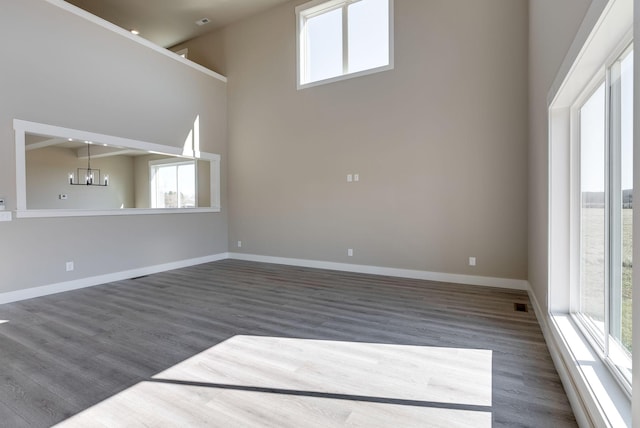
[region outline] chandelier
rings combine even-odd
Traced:
[[[91,169],[91,153],[90,148],[92,144],[90,141],[84,141],[87,145],[87,168],[77,168],[77,181],[74,181],[74,172],[69,173],[69,184],[72,185],[101,186],[108,186],[109,180],[109,175],[105,175],[103,180],[101,180],[100,171],[99,169]],[[80,181],[81,177],[83,178],[83,181]]]

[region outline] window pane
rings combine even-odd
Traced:
[[[580,301],[581,311],[603,337],[604,333],[605,309],[605,258],[607,254],[605,236],[605,88],[603,83],[580,110],[580,145],[581,167],[580,181],[581,195],[581,240],[580,259],[581,263],[580,282]]]
[[[612,269],[610,293],[610,357],[616,366],[630,379],[631,371],[632,325],[631,307],[632,303],[632,224],[633,200],[633,54],[630,53],[614,64],[611,69],[611,125],[610,134],[613,177],[611,186],[615,204],[612,208],[612,251]]]
[[[355,72],[375,68],[389,64],[389,9],[388,0],[362,0],[349,6],[348,13],[348,72]]]
[[[179,205],[180,209],[184,207],[191,208],[196,206],[195,195],[195,164],[186,164],[178,166],[178,185]]]
[[[157,168],[156,173],[156,208],[178,208],[177,189],[177,181],[176,166],[162,166]]]
[[[343,74],[342,26],[342,9],[340,8],[308,19],[306,21],[307,43],[306,56],[307,74],[308,82],[312,82],[338,76]]]
[[[632,231],[633,225],[632,221],[633,215],[633,52],[622,61],[621,88],[621,135],[622,151],[621,155],[622,165],[623,212],[623,275],[622,312],[622,335],[621,340],[625,348],[630,352],[632,341],[631,334],[632,320],[631,316],[632,288]]]

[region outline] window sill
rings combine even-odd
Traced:
[[[591,347],[571,318],[570,314],[550,314],[551,330],[569,376],[584,409],[594,426],[631,427],[632,422],[631,402],[606,365]]]
[[[343,74],[330,78],[303,83],[298,83],[297,89],[301,90],[314,87],[337,82],[350,79],[369,75],[387,71],[395,69],[393,63],[378,67],[357,72]]]
[[[213,207],[211,208],[191,208],[143,209],[145,208],[131,209],[101,210],[66,210],[54,209],[32,210],[20,210],[16,211],[16,218],[41,218],[64,217],[108,216],[135,215],[175,214],[210,213],[215,213],[220,212],[220,207]]]

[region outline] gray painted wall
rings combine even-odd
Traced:
[[[92,168],[100,170],[102,181],[107,173],[110,177],[109,186],[104,187],[76,186],[69,185],[67,176],[70,172],[74,172],[76,181],[83,180],[83,176],[78,177],[77,168],[86,168],[87,164],[85,159],[78,159],[76,150],[62,147],[48,147],[26,152],[26,192],[28,209],[106,209],[135,208],[134,184],[134,162],[131,156],[116,156],[97,158],[92,161]],[[59,199],[60,194],[66,194],[68,199]]]
[[[10,291],[221,253],[227,251],[226,172],[227,162],[226,123],[226,84],[209,76],[42,0],[4,0],[0,17],[0,34],[5,42],[0,49],[3,60],[0,75],[0,196],[7,198],[7,209],[16,209],[15,150],[12,122],[14,118],[174,146],[182,147],[196,117],[200,117],[201,150],[222,155],[222,213],[40,219],[18,219],[11,222],[0,222],[0,269],[3,273],[0,282],[0,292]],[[65,261],[75,261],[75,272],[65,272]],[[87,245],[99,251],[86,252]]]
[[[296,90],[295,6],[304,1],[294,1],[175,48],[189,47],[189,57],[229,76],[230,215],[230,250],[256,254],[495,277],[527,279],[527,168],[528,108],[527,98],[528,2],[524,0],[485,0],[480,2],[461,0],[395,0],[395,70],[300,91]],[[360,183],[346,183],[347,173],[360,173]],[[467,266],[468,256],[477,256],[477,268]],[[354,248],[355,257],[347,257],[347,248]],[[241,249],[235,247],[238,240],[244,242]]]
[[[591,2],[590,0],[568,0],[560,2],[553,0],[535,0],[529,2],[529,14],[530,18],[529,29],[529,62],[530,66],[529,97],[530,102],[529,119],[530,124],[529,161],[529,241],[528,274],[529,281],[538,301],[545,311],[547,310],[548,280],[548,172],[548,107],[547,96],[556,76]]]

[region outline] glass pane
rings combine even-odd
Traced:
[[[343,74],[342,24],[342,9],[341,8],[310,18],[306,20],[306,29],[307,43],[306,50],[307,82],[312,82],[338,76]]]
[[[621,340],[625,348],[630,352],[632,341],[631,334],[632,324],[631,320],[632,292],[632,231],[633,225],[632,221],[633,215],[633,52],[621,62],[621,137],[622,151],[621,155],[622,163],[623,217],[623,282],[622,305],[622,335]]]
[[[610,348],[609,357],[630,380],[631,374],[632,329],[632,249],[633,173],[633,53],[629,53],[611,67],[611,121],[610,137],[611,143],[613,176],[612,181],[612,190],[617,196],[616,204],[612,210],[612,268],[610,296]]]
[[[348,45],[349,49],[348,66],[349,73],[375,68],[389,64],[389,9],[388,0],[362,0],[349,6],[348,13]]]
[[[605,89],[604,83],[589,99],[580,110],[580,148],[581,172],[580,177],[581,199],[581,240],[580,259],[581,263],[580,282],[580,297],[581,311],[601,335],[600,339],[604,339],[605,303],[605,258],[607,254],[605,237]]]
[[[176,166],[163,166],[156,169],[156,208],[178,208],[177,185],[177,181]]]
[[[179,205],[180,209],[184,207],[188,208],[192,208],[196,206],[195,193],[195,164],[185,164],[183,165],[179,165],[178,170],[178,185]]]

